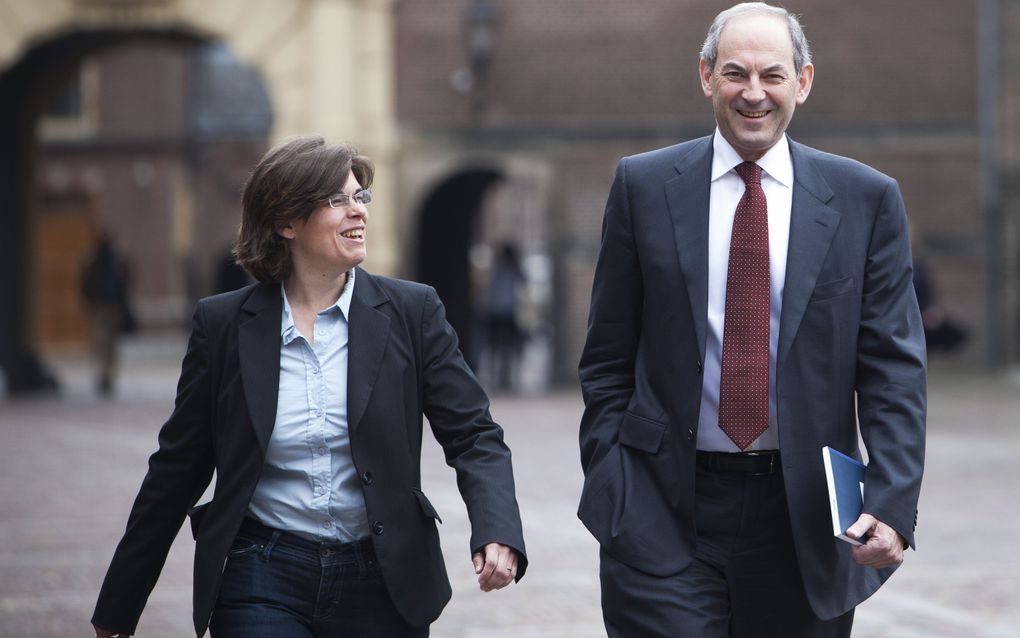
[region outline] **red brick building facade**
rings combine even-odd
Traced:
[[[712,106],[702,94],[696,73],[699,49],[713,16],[731,3],[706,0],[491,0],[493,48],[474,108],[456,73],[467,64],[465,38],[472,0],[397,3],[397,112],[403,134],[405,180],[431,157],[504,156],[539,162],[546,186],[538,214],[547,219],[545,249],[555,267],[553,314],[557,337],[557,377],[570,378],[580,350],[602,214],[615,163],[623,156],[713,132]],[[948,312],[965,324],[973,337],[951,361],[979,364],[989,351],[1016,352],[1017,180],[1020,103],[1016,60],[1020,9],[1007,2],[1000,17],[1003,186],[1002,264],[1003,292],[997,319],[1004,328],[1001,344],[988,343],[988,237],[982,205],[978,51],[979,2],[948,0],[908,0],[894,3],[790,0],[785,6],[800,15],[813,49],[816,72],[812,94],[796,115],[788,133],[799,142],[860,160],[898,179],[914,229],[915,246],[929,264]],[[411,216],[429,189],[405,189],[405,208]]]

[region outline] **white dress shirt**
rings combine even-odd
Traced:
[[[725,301],[731,233],[737,205],[745,190],[745,184],[733,168],[744,161],[717,129],[714,135],[710,198],[708,253],[708,329],[704,367],[704,378],[697,441],[698,450],[729,452],[743,451],[719,428],[718,419],[725,312]],[[777,349],[788,246],[794,177],[788,142],[785,134],[757,163],[762,169],[761,184],[767,200],[769,233],[770,287],[769,404],[769,422],[767,430],[752,443],[747,450],[771,450],[779,448],[775,391]]]
[[[353,269],[338,300],[331,306],[319,312],[313,325],[315,343],[310,343],[294,324],[290,305],[282,285],[283,307],[281,332],[280,377],[276,420],[267,450],[264,468],[249,506],[249,514],[267,526],[288,531],[316,541],[351,541],[367,537],[369,529],[361,484],[352,458],[347,417],[347,399],[349,315],[355,276]]]

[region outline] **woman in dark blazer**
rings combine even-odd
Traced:
[[[423,285],[369,274],[357,266],[364,260],[373,165],[346,145],[327,145],[321,138],[297,138],[267,152],[244,188],[242,221],[235,252],[239,263],[260,283],[198,302],[173,412],[159,434],[159,442],[106,577],[92,621],[99,638],[132,634],[173,540],[188,513],[196,543],[194,578],[194,627],[199,637],[209,628],[214,638],[365,637],[423,637],[451,596],[436,527],[439,516],[420,487],[420,454],[424,414],[456,475],[470,517],[472,561],[482,590],[496,590],[523,576],[527,564],[510,458],[500,427],[490,418],[487,398],[462,357],[435,290]],[[216,485],[211,501],[194,508],[215,473]]]

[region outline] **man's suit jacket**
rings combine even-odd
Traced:
[[[820,618],[831,618],[845,612],[874,592],[893,571],[860,567],[852,559],[849,544],[833,539],[821,450],[825,444],[859,458],[857,420],[870,458],[865,489],[865,510],[896,529],[912,547],[923,462],[926,396],[924,339],[911,281],[911,261],[904,206],[895,181],[857,162],[790,142],[795,182],[776,368],[776,386],[781,457],[796,550],[810,603]],[[586,407],[580,429],[581,459],[586,476],[578,515],[611,557],[649,574],[665,576],[681,572],[692,559],[695,540],[694,507],[695,457],[707,329],[709,205],[713,138],[708,137],[621,160],[607,204],[586,342],[579,368]]]
[[[436,526],[439,516],[420,487],[420,458],[424,413],[456,476],[472,524],[471,550],[499,541],[519,553],[518,580],[526,569],[521,521],[515,496],[510,456],[499,427],[490,418],[487,398],[464,362],[438,296],[431,287],[369,274],[358,268],[349,315],[348,423],[354,461],[361,478],[373,543],[387,587],[398,610],[414,626],[435,621],[451,595]],[[93,622],[107,629],[132,633],[184,517],[204,492],[215,469],[217,479],[213,500],[190,511],[196,543],[194,581],[194,622],[197,635],[203,635],[215,605],[225,560],[257,483],[276,416],[280,368],[282,298],[278,284],[257,284],[200,301],[196,310],[173,413],[160,432],[158,451],[150,458],[149,467],[101,591]]]

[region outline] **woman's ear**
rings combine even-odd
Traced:
[[[280,236],[286,239],[295,239],[295,231],[292,223],[288,223],[284,225],[277,228],[275,232]]]

